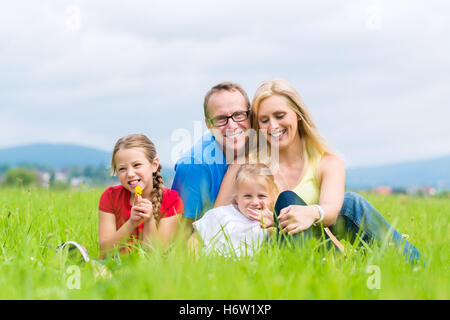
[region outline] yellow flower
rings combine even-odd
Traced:
[[[143,190],[142,191],[142,187],[138,186],[136,186],[135,191],[136,196],[140,196],[141,195]]]

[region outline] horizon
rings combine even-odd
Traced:
[[[112,152],[92,146],[80,144],[81,143],[69,143],[65,142],[61,143],[55,142],[38,142],[34,143],[31,143],[1,147],[0,146],[0,151],[7,149],[24,148],[34,146],[57,146],[61,147],[64,146],[73,147],[77,147],[103,152],[106,154],[111,154]],[[387,162],[379,164],[367,165],[360,165],[346,166],[346,169],[355,169],[369,167],[377,167],[401,165],[409,163],[415,163],[425,161],[437,160],[443,158],[450,157],[450,153],[434,156],[430,156],[425,158],[421,158],[411,159],[406,161],[396,162]],[[172,168],[176,163],[169,163],[170,161],[163,161],[161,162],[166,168],[169,164]],[[24,164],[28,164],[32,165],[33,163],[24,162]]]

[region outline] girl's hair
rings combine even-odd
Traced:
[[[142,134],[133,134],[120,138],[116,143],[113,151],[111,163],[111,169],[112,175],[117,175],[117,166],[115,160],[115,156],[117,152],[121,149],[132,149],[137,148],[142,149],[148,161],[152,163],[156,156],[156,149],[152,141]],[[151,195],[151,200],[153,208],[153,214],[156,221],[159,221],[159,210],[162,202],[163,192],[163,181],[161,173],[161,165],[159,165],[157,171],[153,173],[153,189]]]
[[[272,210],[276,199],[279,193],[279,189],[275,182],[274,176],[269,167],[262,163],[257,163],[255,164],[244,164],[238,169],[235,180],[236,187],[238,188],[241,183],[245,181],[250,181],[253,183],[260,183],[267,186],[271,200],[271,207],[268,209]]]
[[[256,91],[252,102],[251,115],[252,128],[256,129],[259,133],[258,113],[260,104],[263,100],[272,96],[277,95],[284,97],[294,112],[299,116],[298,125],[298,130],[303,146],[303,154],[306,166],[309,159],[316,159],[321,156],[324,152],[335,154],[334,150],[330,146],[321,135],[314,121],[302,99],[296,90],[288,81],[281,79],[274,79],[269,81],[264,82]]]

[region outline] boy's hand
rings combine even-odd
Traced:
[[[266,229],[268,233],[268,236],[275,236],[277,234],[277,230],[276,227],[270,227]]]
[[[249,213],[249,218],[253,220],[261,222],[261,227],[264,228],[268,228],[274,225],[273,213],[267,207],[264,201],[261,201],[260,204],[262,208],[262,209],[258,210],[254,210],[249,208],[247,209]]]

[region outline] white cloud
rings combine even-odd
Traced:
[[[242,84],[251,96],[261,82],[274,77],[282,77],[292,82],[304,99],[324,134],[345,157],[349,164],[370,164],[430,156],[450,152],[448,125],[450,46],[446,40],[450,25],[445,15],[450,6],[442,2],[400,1],[318,1],[301,4],[295,1],[241,1],[213,2],[196,0],[192,1],[111,1],[107,2],[75,1],[12,2],[2,6],[0,13],[0,84],[3,90],[0,94],[1,141],[0,147],[30,141],[76,142],[109,149],[120,136],[133,132],[144,132],[161,147],[161,157],[170,159],[170,137],[173,130],[180,128],[191,129],[194,121],[202,119],[203,94],[213,85],[222,80],[231,80]],[[79,8],[79,17],[73,21],[71,8]]]

